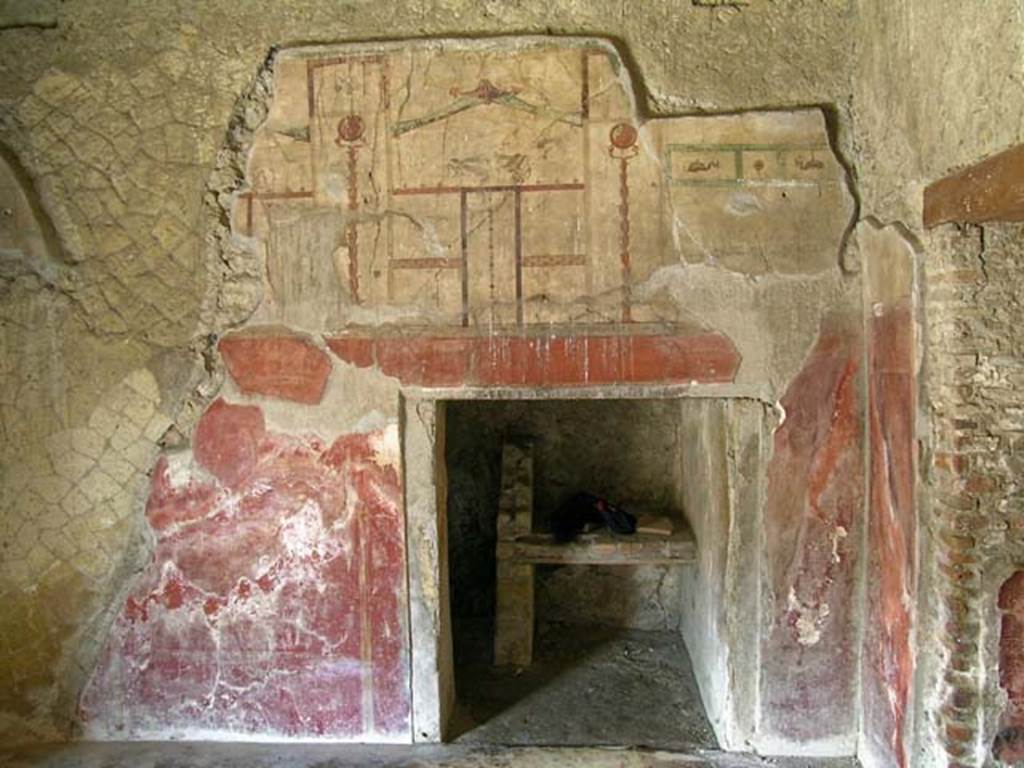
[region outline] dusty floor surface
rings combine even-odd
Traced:
[[[455,725],[458,744],[557,746],[589,745],[628,746],[675,750],[715,749],[718,745],[702,706],[686,648],[678,632],[553,625],[538,629],[533,664],[525,669],[495,668],[489,664],[489,647],[478,643],[490,637],[489,633],[478,633],[476,648],[460,642],[456,684],[459,707]]]
[[[0,765],[10,768],[674,768],[855,768],[858,762],[850,759],[830,760],[764,758],[711,752],[702,754],[603,748],[515,748],[455,746],[373,747],[357,745],[271,745],[207,743],[80,743],[72,745],[40,747],[18,751],[0,749]]]
[[[701,705],[688,655],[678,633],[549,625],[538,630],[534,663],[528,670],[494,670],[487,661],[492,634],[487,624],[477,624],[462,633],[457,646],[459,705],[455,743],[447,745],[394,746],[169,742],[161,743],[83,743],[0,750],[0,767],[9,768],[319,768],[672,768],[857,768],[853,759],[762,758],[720,752]],[[581,747],[572,744],[607,745]]]

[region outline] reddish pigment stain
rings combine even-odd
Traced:
[[[225,486],[235,487],[248,477],[259,460],[259,445],[265,434],[265,426],[262,413],[258,407],[233,405],[218,397],[209,407],[200,419],[193,437],[193,452],[196,460]]]
[[[770,731],[794,741],[822,739],[847,733],[853,720],[855,662],[853,613],[856,564],[855,542],[863,503],[862,431],[858,415],[862,412],[858,383],[860,338],[855,317],[833,317],[824,322],[816,345],[781,401],[787,418],[775,432],[773,453],[768,470],[768,485],[764,524],[769,582],[776,609],[763,638],[762,701],[764,722]]]
[[[695,332],[678,334],[595,335],[568,337],[367,337],[345,336],[328,339],[328,347],[342,360],[361,367],[376,365],[384,374],[398,378],[403,384],[430,387],[482,386],[532,387],[597,385],[621,382],[709,383],[733,381],[741,360],[733,342],[720,333]]]
[[[187,478],[173,482],[164,461],[154,476],[149,513],[157,541],[152,561],[135,585],[115,623],[79,706],[91,734],[135,738],[191,731],[307,737],[409,739],[409,638],[403,624],[406,611],[404,530],[399,474],[373,447],[392,437],[380,432],[343,436],[328,446],[315,439],[265,432],[260,410],[217,401],[203,417],[204,465],[219,479],[212,483]],[[221,462],[228,455],[241,455],[247,463],[244,473],[225,472]],[[229,445],[233,439],[246,444],[242,451]]]
[[[258,394],[308,404],[315,404],[321,401],[331,369],[330,357],[306,339],[297,335],[234,335],[223,338],[218,345],[218,349],[232,377],[243,393]]]
[[[874,753],[902,768],[908,765],[905,737],[907,711],[914,667],[911,639],[911,618],[909,610],[915,577],[914,445],[914,416],[916,409],[914,362],[914,325],[908,299],[883,308],[871,319],[868,343],[869,428],[871,437],[868,586],[863,673],[864,730]]]
[[[165,584],[163,592],[163,605],[169,610],[175,610],[184,604],[184,588],[179,581],[172,579]]]
[[[1001,725],[993,746],[993,753],[1000,760],[1009,764],[1015,764],[1019,761],[1024,761],[1024,571],[1016,571],[1002,586],[999,593],[998,605],[1002,613],[999,647],[999,683],[1006,695],[1007,703],[1001,717]]]
[[[156,531],[194,520],[206,515],[211,504],[218,491],[214,486],[197,481],[191,482],[185,487],[172,487],[167,456],[160,456],[153,471],[150,494],[146,507],[146,517],[151,527]]]

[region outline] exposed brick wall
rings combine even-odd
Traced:
[[[992,649],[983,648],[982,624],[993,624],[987,634],[998,638],[996,604],[999,588],[1016,566],[1024,564],[1024,497],[1021,478],[1024,467],[1024,331],[1024,227],[1016,224],[959,230],[949,226],[935,232],[928,243],[925,269],[927,342],[928,400],[932,426],[931,497],[935,555],[932,575],[941,606],[939,643],[945,669],[941,683],[941,701],[935,725],[952,765],[977,765],[982,753],[991,750],[1000,713],[994,711],[1006,697],[996,690],[998,675],[984,674],[984,667],[994,664]],[[986,711],[982,702],[995,702]]]
[[[1007,698],[1007,703],[1002,714],[993,749],[994,756],[1006,762],[1024,761],[1024,571],[1017,571],[1000,587],[998,604],[1001,614],[999,633],[999,683]]]

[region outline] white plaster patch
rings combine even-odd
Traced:
[[[763,210],[763,206],[758,197],[748,192],[737,192],[730,196],[726,203],[725,208],[725,212],[738,216],[747,216],[759,213]]]
[[[168,477],[172,486],[178,488],[185,486],[192,482],[211,483],[216,482],[213,477],[196,461],[191,450],[180,450],[162,454],[166,461]]]
[[[781,401],[776,401],[773,406],[778,418],[778,422],[775,428],[776,430],[782,427],[785,422],[787,417],[787,413]]]
[[[841,562],[841,557],[839,551],[840,542],[844,539],[848,537],[848,530],[843,526],[837,526],[834,531],[831,537],[832,547],[832,562],[837,563]]]
[[[389,423],[386,427],[373,437],[372,444],[375,451],[375,461],[379,466],[399,468],[401,460],[401,448],[397,423]]]
[[[358,433],[363,433],[374,432],[385,429],[392,423],[392,419],[390,419],[383,413],[377,410],[373,410],[362,417],[353,425],[353,432]]]
[[[797,617],[795,624],[797,635],[796,639],[799,644],[808,647],[819,643],[821,639],[821,626],[830,614],[830,608],[827,602],[816,607],[803,604],[796,595],[795,590],[791,587],[788,599],[787,608],[790,613],[795,613]]]
[[[326,352],[331,358],[333,368],[319,404],[303,404],[272,397],[242,394],[230,376],[226,376],[220,395],[233,403],[256,405],[261,409],[268,431],[295,435],[306,434],[315,435],[329,443],[346,434],[374,431],[385,427],[397,417],[398,401],[398,387],[396,382],[374,370],[346,364],[335,359],[332,353]]]
[[[315,553],[320,558],[328,554],[323,546],[325,537],[322,512],[319,506],[311,500],[307,500],[297,512],[289,517],[282,525],[280,531],[282,544],[288,555],[303,562],[310,560]]]

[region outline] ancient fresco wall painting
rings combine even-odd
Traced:
[[[642,381],[731,381],[740,362],[732,341],[662,295],[645,291],[645,283],[659,269],[710,260],[742,272],[810,273],[834,266],[837,242],[851,210],[840,168],[829,149],[820,116],[814,112],[640,121],[618,56],[604,46],[519,44],[508,48],[415,46],[339,56],[329,50],[284,56],[278,61],[273,108],[251,153],[252,189],[238,199],[235,230],[258,239],[266,250],[268,291],[262,317],[312,330],[343,330],[333,350],[347,362],[377,361],[407,383],[432,385],[433,358],[467,357],[466,369],[442,377],[445,383],[534,385]],[[535,368],[562,369],[561,374],[521,375],[531,359]]]
[[[859,383],[862,351],[859,318],[852,313],[826,318],[812,353],[781,401],[787,419],[775,430],[773,455],[769,467],[764,523],[769,608],[762,641],[760,677],[763,729],[797,745],[845,739],[856,722],[856,586],[864,503],[863,426],[863,394]]]
[[[277,55],[268,117],[256,135],[244,188],[232,212],[234,234],[263,254],[265,299],[249,323],[217,345],[230,379],[199,421],[189,447],[168,452],[155,469],[146,516],[155,544],[152,560],[125,600],[80,707],[87,734],[102,738],[189,736],[411,741],[410,647],[397,385],[456,388],[729,384],[743,371],[743,346],[776,344],[756,327],[744,341],[725,334],[656,285],[697,265],[735,274],[799,279],[837,271],[837,252],[854,207],[841,168],[829,148],[822,116],[813,111],[641,120],[622,62],[610,47],[591,41],[498,40],[298,49]],[[856,526],[853,492],[836,478],[859,471],[860,431],[850,426],[860,404],[851,367],[858,333],[842,324],[825,331],[790,397],[795,418],[781,439],[777,484],[788,466],[818,465],[808,507],[773,501],[772,524],[803,531],[799,575],[773,565],[765,574],[786,615],[765,639],[815,674],[800,691],[822,684],[845,696],[855,670],[845,661],[825,676],[837,642],[847,660],[852,555],[835,568],[820,551],[833,552],[836,526]],[[830,737],[814,696],[784,696],[779,711],[798,724],[795,738]],[[793,587],[803,602],[823,596],[833,608],[813,615],[811,632],[829,643],[810,643],[784,598]],[[350,387],[332,400],[365,412],[366,426],[339,428],[325,395],[343,374]],[[818,366],[827,373],[824,390],[810,380]],[[794,429],[821,437],[809,444]]]
[[[312,436],[283,435],[268,429],[259,406],[230,404],[219,398],[207,409],[194,434],[192,467],[183,455],[162,458],[156,467],[145,516],[156,540],[152,563],[135,585],[113,627],[104,654],[80,706],[88,735],[104,738],[237,738],[243,736],[408,740],[408,638],[405,616],[404,533],[397,455],[397,431],[393,428],[342,436],[329,443]]]
[[[917,389],[918,385],[914,277],[915,252],[896,227],[879,228],[865,222],[858,230],[865,269],[866,337],[868,388],[867,422],[871,446],[868,465],[869,501],[866,594],[862,659],[862,763],[905,767],[911,765],[910,724],[912,682],[915,671],[913,632],[917,573],[917,513],[915,503]]]

